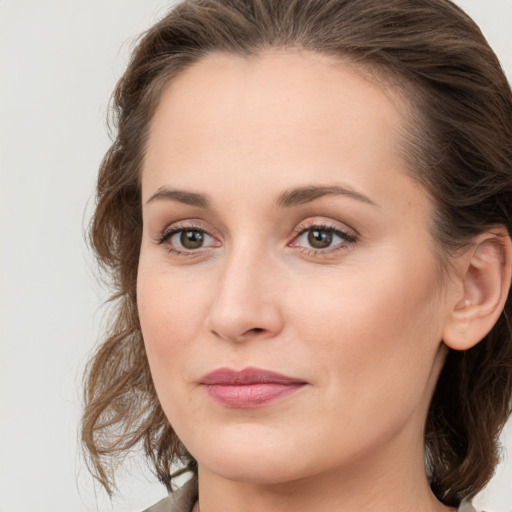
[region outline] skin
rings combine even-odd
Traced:
[[[166,89],[152,122],[142,176],[143,230],[138,279],[139,316],[155,387],[165,413],[181,440],[198,462],[201,512],[254,511],[449,511],[432,495],[425,475],[423,433],[428,404],[446,352],[442,337],[462,290],[459,280],[447,280],[443,288],[429,229],[432,208],[428,196],[410,177],[399,147],[407,109],[389,91],[342,62],[312,53],[269,52],[253,58],[212,54],[177,77]],[[252,409],[227,408],[211,399],[199,383],[205,374],[223,366],[239,370],[252,365],[304,380],[307,384],[297,392],[278,401]],[[350,193],[327,193],[297,205],[278,204],[284,192],[300,187],[342,187]],[[203,245],[194,250],[183,246],[180,235],[185,230],[203,233]],[[330,247],[313,248],[308,237],[315,226],[333,239]],[[209,204],[201,204],[197,197],[168,191],[177,190],[204,196]],[[182,230],[162,241],[171,229]]]

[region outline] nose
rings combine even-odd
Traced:
[[[207,316],[206,327],[216,337],[233,342],[239,342],[254,339],[269,339],[280,333],[283,327],[283,318],[280,303],[282,295],[274,266],[262,256],[247,257],[248,251],[239,251],[227,257],[219,277],[217,289]]]

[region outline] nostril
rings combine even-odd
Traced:
[[[250,333],[258,334],[257,333],[265,332],[263,328],[253,328],[248,331]]]

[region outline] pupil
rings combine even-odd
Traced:
[[[332,242],[332,232],[324,230],[311,230],[308,235],[308,241],[311,246],[315,248],[325,248],[330,246]]]
[[[201,247],[203,243],[203,234],[198,231],[183,231],[180,236],[180,241],[183,247],[189,249],[193,249]]]

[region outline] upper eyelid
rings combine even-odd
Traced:
[[[202,246],[194,249],[190,249],[183,247],[182,248],[174,246],[171,240],[176,234],[186,231],[200,231],[213,240],[217,239],[202,228],[191,226],[176,226],[164,230],[161,235],[156,241],[157,245],[166,247],[166,251],[182,255],[193,255],[203,251],[211,249],[212,245]]]
[[[301,233],[315,228],[320,229],[336,231],[345,232],[351,231],[350,229],[346,229],[336,225],[325,222],[326,223],[320,222],[312,223],[307,225],[303,224],[298,225],[295,231]]]
[[[184,220],[176,221],[168,225],[160,232],[160,236],[165,236],[176,232],[188,230],[194,230],[201,231],[213,237],[217,237],[217,230],[205,227],[203,221],[194,219],[188,220]]]
[[[359,238],[360,234],[357,230],[339,221],[319,216],[317,217],[311,217],[296,224],[292,231],[293,238],[311,229],[315,228],[335,231],[353,238]],[[196,230],[201,231],[213,238],[217,240],[222,238],[218,230],[210,226],[205,226],[205,224],[210,224],[200,219],[184,219],[174,222],[165,227],[157,236],[157,242],[161,243],[177,232],[188,230]]]
[[[296,234],[290,243],[292,243],[309,231],[313,229],[317,229],[323,231],[331,231],[341,238],[347,243],[355,243],[359,238],[358,236],[349,232],[349,230],[345,230],[341,228],[327,225],[312,225],[297,232]],[[318,250],[321,251],[321,249]]]
[[[304,232],[314,228],[326,229],[327,230],[338,231],[343,234],[348,235],[355,238],[359,238],[360,234],[357,230],[346,224],[338,221],[332,220],[321,220],[317,219],[310,222],[306,220],[298,224],[296,228],[294,228],[294,232],[296,235]]]

